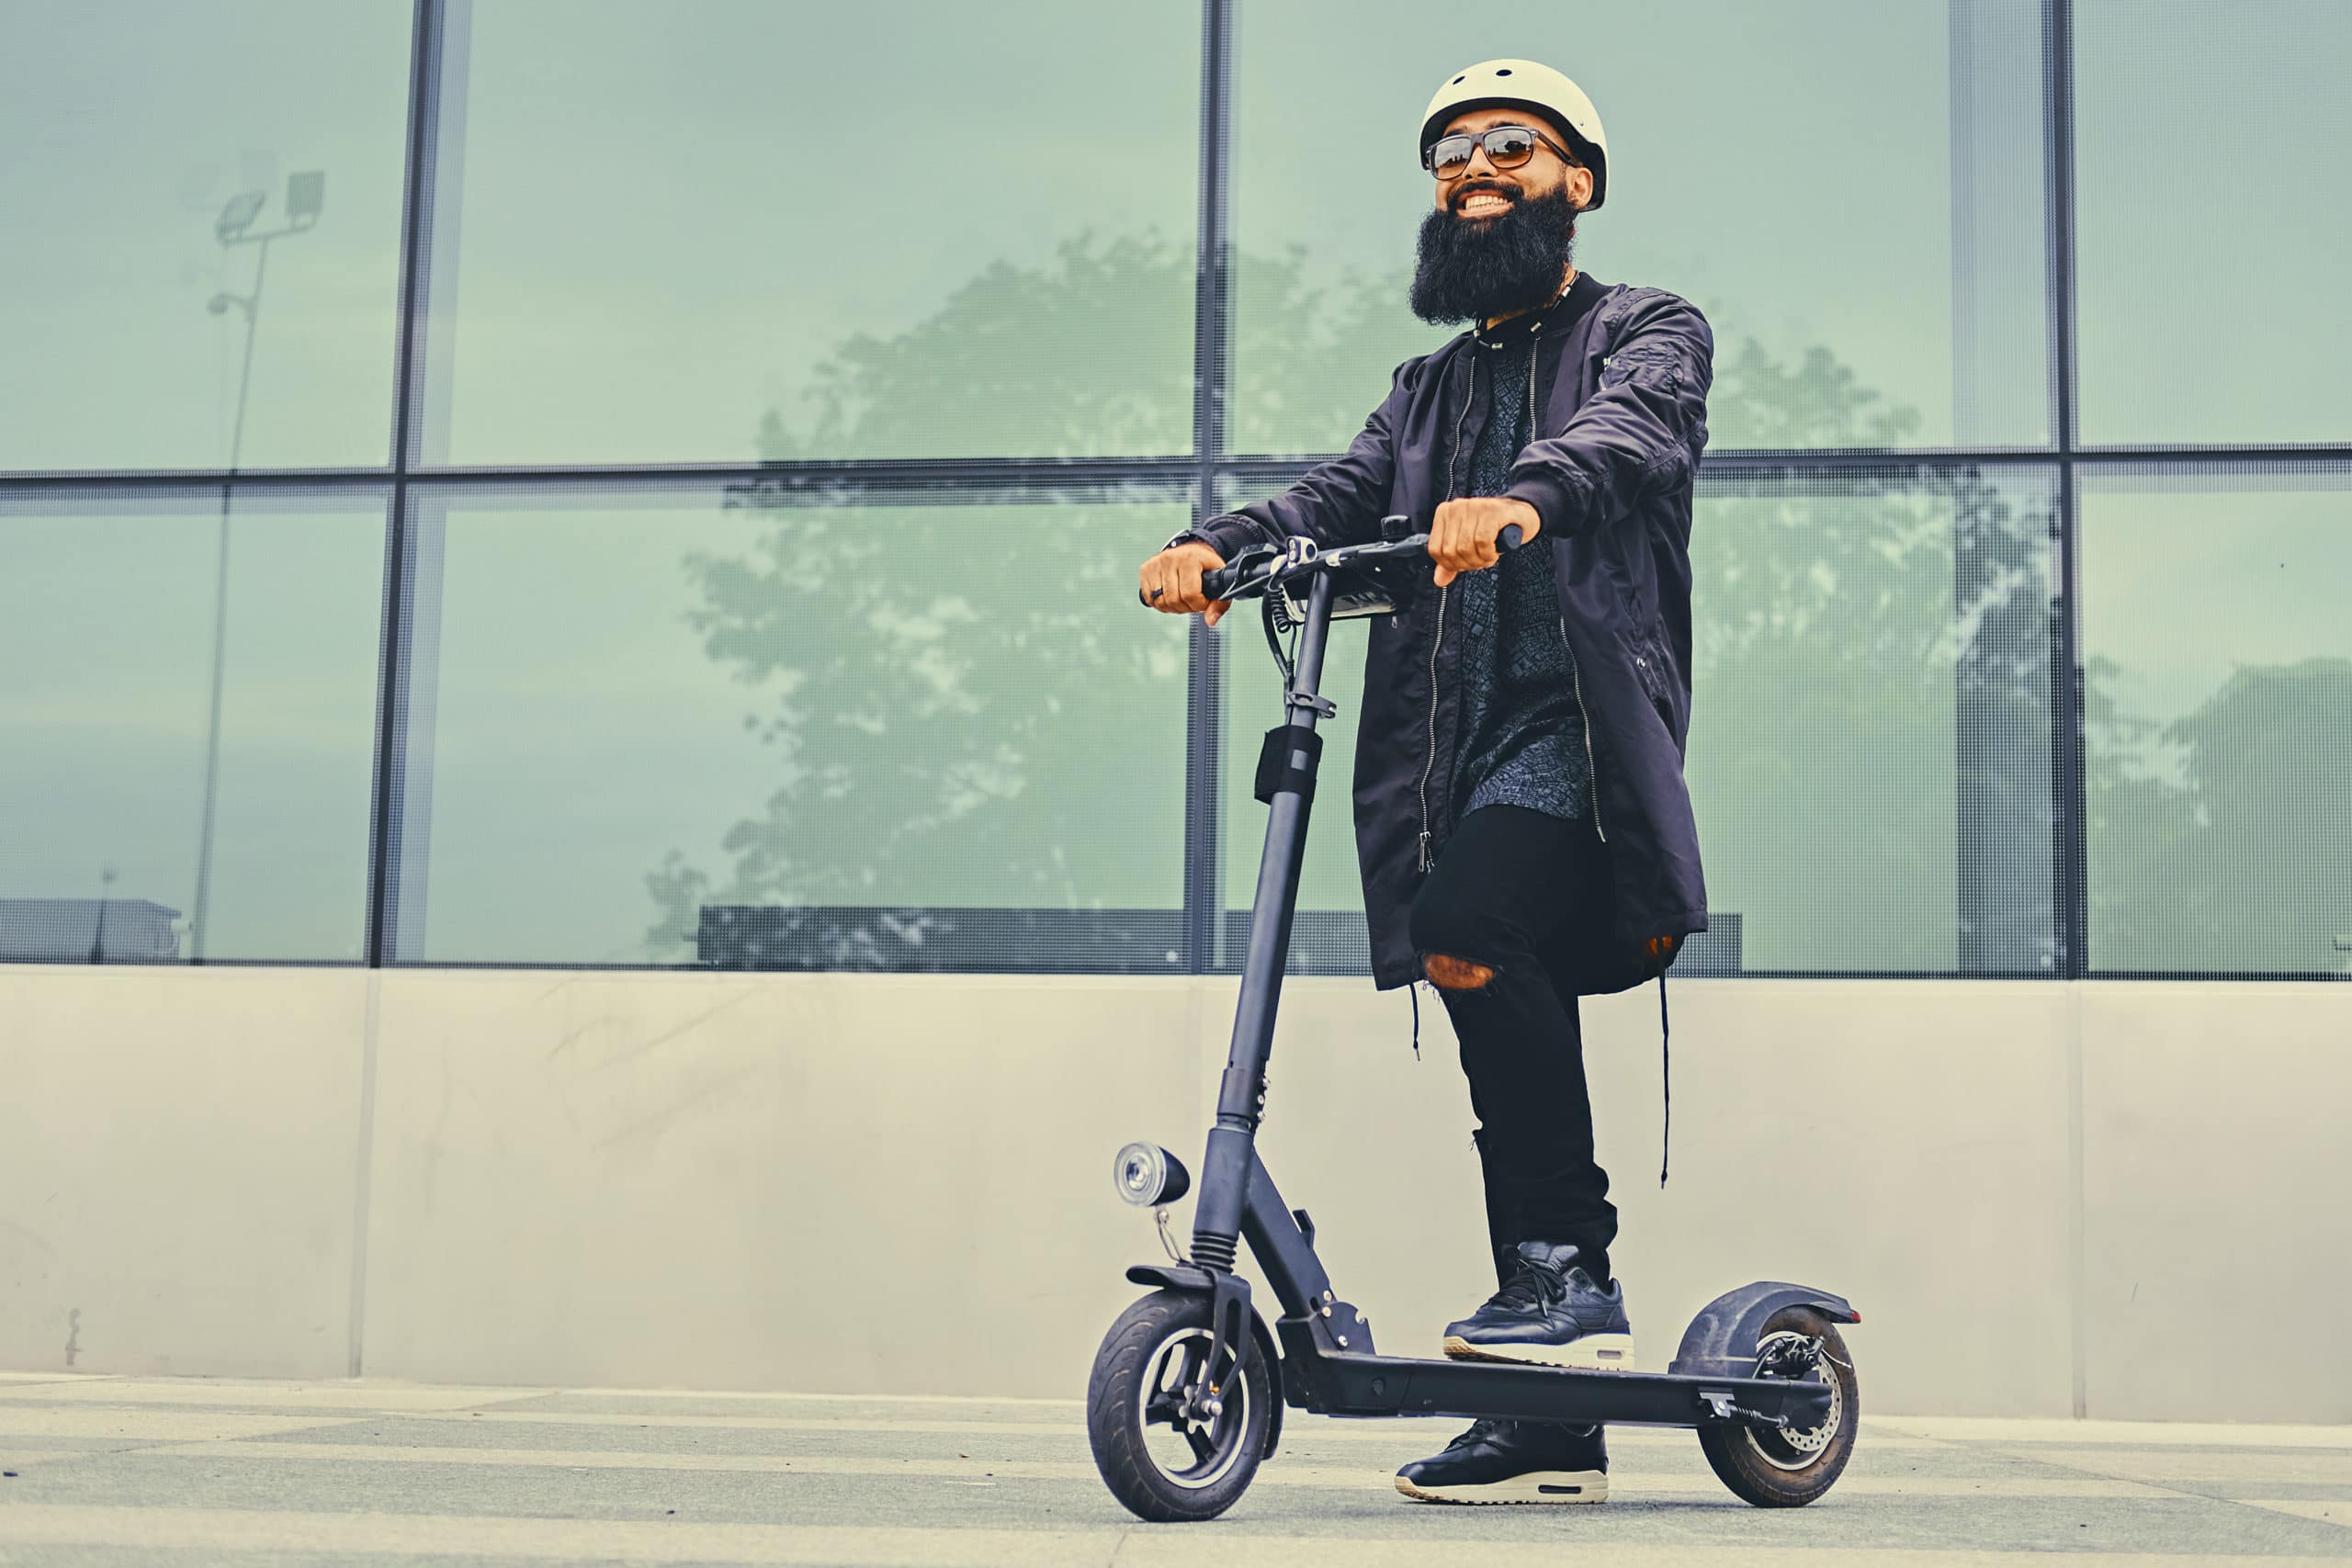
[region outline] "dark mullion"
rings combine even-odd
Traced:
[[[2043,0],[2047,37],[2045,100],[2049,168],[2049,307],[2052,316],[2053,423],[2061,462],[2071,459],[2078,449],[2075,312],[2072,27],[2073,0]]]
[[[1888,470],[1959,465],[2044,465],[2051,463],[2054,453],[2050,447],[1825,447],[1821,448],[1711,448],[1702,455],[1700,471],[1733,469],[1877,468]],[[1339,454],[1250,454],[1227,456],[1221,464],[1227,476],[1255,482],[1288,482]]]
[[[2254,444],[2183,446],[2106,445],[2091,446],[2075,446],[2069,455],[2076,466],[2133,466],[2164,463],[2226,468],[2238,468],[2252,471],[2301,464],[2330,466],[2352,464],[2352,444],[2265,445]]]
[[[2053,852],[2063,950],[2062,976],[2073,979],[2088,976],[2087,785],[2079,626],[2080,616],[2079,470],[2073,463],[2061,465],[2055,499],[2056,561],[2060,587],[2053,604],[2052,695],[2052,773],[2057,794],[2057,816]]]
[[[391,433],[393,479],[389,517],[380,644],[377,749],[370,807],[366,961],[369,968],[382,968],[388,956],[392,832],[405,746],[403,665],[408,652],[402,625],[407,607],[413,550],[409,534],[408,467],[412,446],[413,381],[423,264],[423,236],[429,216],[430,167],[437,110],[442,0],[415,0],[401,236],[401,270]]]
[[[2087,807],[2080,645],[2080,564],[2075,242],[2076,215],[2074,197],[2073,0],[2043,0],[2046,40],[2044,102],[2048,168],[2047,224],[2053,413],[2059,464],[2055,514],[2058,572],[2052,683],[2052,757],[2056,827],[2053,841],[2053,907],[2061,922],[2062,976],[2077,979],[2088,974],[2086,827]]]
[[[1229,120],[1231,0],[1204,0],[1198,231],[1196,266],[1194,444],[1197,518],[1212,515],[1218,493],[1227,395],[1226,327],[1227,311],[1227,152]],[[1220,808],[1221,669],[1218,640],[1199,616],[1189,618],[1183,903],[1187,973],[1204,974],[1216,968],[1223,897],[1219,872],[1222,823]]]
[[[962,487],[979,493],[1003,490],[1041,491],[1059,486],[1133,484],[1172,491],[1198,483],[1202,464],[1193,457],[1065,458],[876,459],[827,462],[536,466],[327,468],[236,471],[232,479],[241,490],[294,489],[375,483],[393,478],[447,484],[550,488],[567,485],[673,485],[765,483],[780,490],[829,489],[883,491],[894,486]],[[232,477],[225,468],[0,472],[0,491],[50,491],[102,489],[214,491]]]
[[[241,493],[327,489],[381,485],[393,475],[390,468],[286,468],[260,471],[241,468],[232,473],[226,469],[40,471],[27,473],[0,473],[0,492],[102,491],[106,491],[217,492],[224,483],[232,482]]]
[[[238,469],[233,479],[241,492],[380,485],[389,479],[445,484],[530,488],[616,484],[662,485],[768,483],[780,489],[883,493],[895,487],[956,487],[985,498],[996,491],[1031,492],[1065,485],[1136,485],[1179,491],[1201,483],[1207,465],[1192,457],[1069,458],[878,459],[775,463],[366,468]],[[1920,468],[2046,466],[2064,458],[2078,468],[2124,469],[2163,464],[2255,472],[2296,465],[2352,466],[2352,442],[2279,445],[2078,446],[2064,455],[2054,448],[1858,448],[1710,450],[1702,459],[1700,474],[1750,476],[1871,470],[1885,478]],[[230,477],[225,469],[119,470],[0,472],[0,492],[215,491]],[[1220,456],[1215,468],[1226,480],[1253,487],[1286,485],[1339,454]]]
[[[1959,468],[2046,468],[2063,459],[2092,468],[2128,468],[2162,463],[2253,471],[2294,465],[2352,465],[2352,444],[2218,446],[2079,447],[2064,454],[2054,448],[1858,448],[1710,450],[1702,457],[1700,477],[1768,478],[1781,472],[1795,477],[1808,472],[1860,473],[1892,480],[1914,470]],[[1226,457],[1220,466],[1227,478],[1254,486],[1289,484],[1334,455],[1238,455]]]
[[[2045,466],[2059,460],[2095,467],[2161,462],[2256,468],[2301,463],[2352,463],[2352,443],[2309,443],[2305,444],[2108,446],[2057,448],[1826,448],[1815,450],[1710,450],[1703,456],[1700,472],[1781,468],[1829,469],[2022,466]]]
[[[967,485],[978,491],[1000,486],[1134,482],[1157,485],[1188,485],[1199,478],[1202,464],[1196,457],[1155,457],[888,458],[825,461],[582,465],[514,465],[418,467],[410,470],[412,477],[448,481],[534,485],[612,481],[625,483],[764,482],[785,488],[837,486],[885,489],[895,483]]]

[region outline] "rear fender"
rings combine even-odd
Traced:
[[[1760,1281],[1745,1285],[1716,1298],[1697,1314],[1687,1328],[1668,1373],[1675,1375],[1707,1377],[1749,1377],[1755,1375],[1758,1345],[1765,1324],[1776,1313],[1792,1306],[1809,1306],[1836,1323],[1859,1324],[1860,1314],[1844,1298],[1834,1293],[1786,1282]]]

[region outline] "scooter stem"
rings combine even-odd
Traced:
[[[1264,1111],[1265,1081],[1306,843],[1316,754],[1294,752],[1291,762],[1305,771],[1307,787],[1280,787],[1273,793],[1256,889],[1240,992],[1214,1126],[1208,1135],[1195,1211],[1193,1259],[1205,1268],[1229,1270],[1234,1265],[1254,1157],[1254,1134]],[[1326,705],[1317,693],[1335,590],[1331,572],[1313,572],[1291,686],[1285,694],[1287,723],[1311,731]]]

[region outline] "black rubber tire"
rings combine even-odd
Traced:
[[[1794,1463],[1805,1456],[1780,1441],[1777,1434],[1745,1424],[1698,1427],[1700,1444],[1712,1468],[1728,1488],[1746,1502],[1762,1507],[1793,1507],[1807,1505],[1828,1492],[1845,1468],[1856,1440],[1860,1413],[1858,1382],[1851,1359],[1833,1322],[1811,1307],[1791,1306],[1775,1313],[1761,1328],[1765,1337],[1783,1330],[1823,1338],[1825,1354],[1821,1370],[1834,1379],[1837,1391],[1832,1415],[1838,1425],[1826,1444],[1801,1465]],[[1782,1461],[1775,1464],[1768,1450]]]
[[[1206,1295],[1163,1289],[1139,1300],[1114,1321],[1097,1351],[1090,1379],[1087,1404],[1089,1438],[1098,1470],[1114,1497],[1137,1517],[1156,1523],[1213,1519],[1229,1508],[1246,1491],[1263,1455],[1275,1391],[1254,1335],[1245,1325],[1240,1346],[1242,1378],[1224,1380],[1227,1411],[1208,1437],[1215,1440],[1204,1475],[1189,1484],[1172,1478],[1150,1452],[1144,1427],[1145,1380],[1167,1364],[1161,1354],[1172,1339],[1193,1331],[1204,1340],[1211,1329],[1211,1305]],[[1245,1398],[1240,1412],[1230,1409],[1237,1391]]]

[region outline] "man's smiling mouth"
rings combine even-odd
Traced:
[[[1509,199],[1494,193],[1482,191],[1474,193],[1460,201],[1457,209],[1461,216],[1478,218],[1494,216],[1507,210],[1511,204]]]

